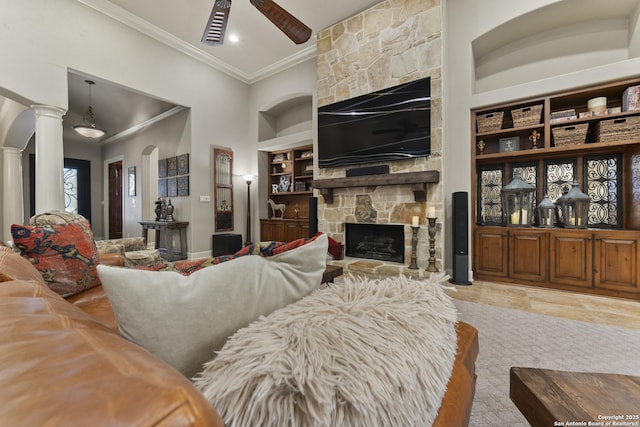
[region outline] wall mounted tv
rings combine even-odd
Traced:
[[[431,101],[430,92],[430,77],[421,79],[318,108],[318,163],[321,168],[364,164],[426,156],[430,154]]]

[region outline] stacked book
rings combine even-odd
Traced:
[[[566,121],[570,120],[577,119],[577,117],[575,109],[569,109],[553,112],[550,115],[550,123],[552,124]]]

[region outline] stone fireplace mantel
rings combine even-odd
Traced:
[[[330,204],[333,203],[333,190],[336,188],[361,187],[392,185],[411,185],[416,202],[425,202],[427,193],[427,183],[439,183],[439,171],[426,171],[401,173],[378,175],[371,175],[341,178],[321,179],[313,180],[312,187],[319,190],[326,203]]]

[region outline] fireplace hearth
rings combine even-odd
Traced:
[[[391,262],[404,263],[404,225],[382,224],[356,223],[345,223],[345,255],[351,257],[371,259]]]

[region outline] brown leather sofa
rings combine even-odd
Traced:
[[[0,247],[0,426],[100,426],[104,425],[141,426],[224,426],[219,416],[187,378],[143,349],[121,337],[117,331],[117,324],[109,302],[101,287],[93,288],[65,300],[48,288],[37,271],[23,258]],[[458,353],[449,385],[434,426],[443,427],[467,426],[475,389],[475,362],[478,352],[477,330],[461,321],[458,325]],[[102,256],[100,262],[122,266],[122,259],[117,256]]]

